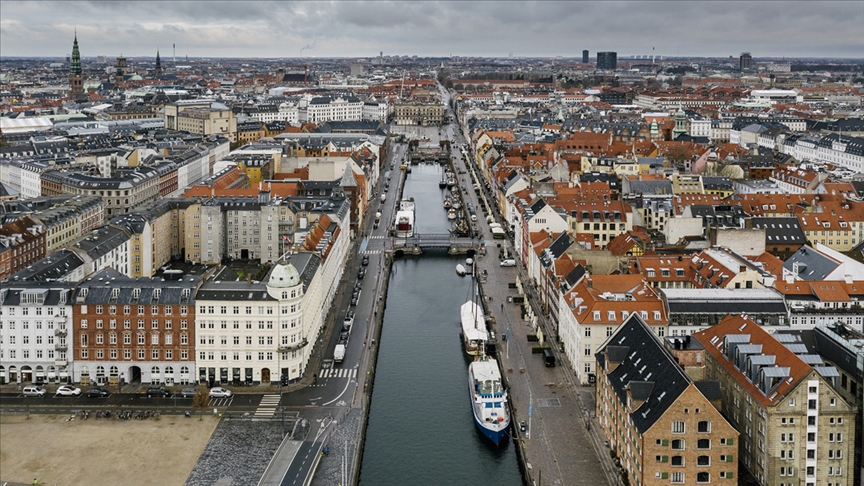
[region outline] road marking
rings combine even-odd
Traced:
[[[343,394],[347,391],[348,387],[352,381],[351,379],[348,379],[345,386],[342,391],[337,397],[330,401],[326,403],[322,404],[322,406],[326,406],[331,404],[335,402],[341,398]]]
[[[319,378],[356,378],[357,372],[356,368],[351,369],[343,368],[337,368],[335,369],[323,369],[320,373]]]

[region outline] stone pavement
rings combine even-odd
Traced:
[[[325,444],[329,447],[330,453],[321,459],[310,486],[330,486],[351,484],[352,473],[356,476],[358,464],[354,464],[354,459],[357,454],[358,440],[360,436],[363,411],[359,408],[350,408],[344,416],[338,419]]]
[[[186,486],[256,486],[274,454],[282,441],[281,421],[253,421],[246,419],[221,419],[186,482]],[[286,420],[286,430],[289,435],[295,424]],[[216,420],[212,417],[204,417],[204,420]],[[189,420],[198,420],[194,417]]]

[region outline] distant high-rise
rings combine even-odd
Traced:
[[[739,66],[741,71],[750,71],[752,67],[752,55],[748,52],[744,52],[740,55]]]
[[[582,63],[585,64],[589,63],[589,51],[587,50],[583,50],[582,53]]]
[[[77,40],[77,31],[74,38],[70,64],[70,74],[69,78],[70,86],[70,97],[74,99],[84,94],[83,87],[83,82],[82,69],[79,48]]]
[[[597,52],[597,70],[615,70],[617,67],[617,52]]]
[[[116,70],[116,74],[118,77],[122,77],[126,75],[128,71],[128,68],[126,58],[121,55],[120,57],[116,58],[116,64],[115,68]]]

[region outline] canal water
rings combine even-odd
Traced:
[[[459,307],[470,297],[471,287],[470,279],[456,276],[455,267],[462,259],[439,253],[428,252],[421,257],[396,259],[392,269],[377,364],[375,381],[360,473],[360,484],[366,486],[443,484],[448,485],[522,485],[514,444],[509,441],[498,451],[481,438],[474,424],[468,393],[467,365],[469,361],[462,348],[459,321]],[[414,166],[406,181],[403,197],[415,197],[417,229],[419,233],[444,233],[449,227],[438,186],[441,167],[430,165]]]

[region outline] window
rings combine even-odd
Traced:
[[[683,467],[685,464],[684,457],[679,455],[676,455],[671,457],[671,465],[677,467]]]
[[[697,449],[710,449],[710,439],[699,439],[697,442]]]
[[[684,483],[684,473],[682,472],[675,472],[671,473],[671,483]]]
[[[591,329],[589,326],[585,326],[585,330],[584,333],[585,337],[591,337]]]
[[[707,472],[697,472],[697,483],[706,483],[710,482],[710,474]]]
[[[684,450],[685,448],[685,440],[681,439],[675,439],[674,441],[673,439],[671,445],[673,450]]]
[[[710,466],[710,456],[706,455],[701,455],[697,457],[697,465],[700,466]]]
[[[700,421],[697,425],[697,431],[700,433],[710,433],[711,429],[711,423],[708,421]]]
[[[685,423],[682,421],[673,421],[672,424],[672,433],[678,434],[682,434],[685,433]]]

